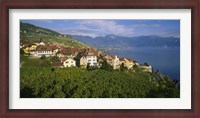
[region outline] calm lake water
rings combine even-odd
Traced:
[[[135,60],[136,60],[141,64],[143,64],[145,62],[153,66],[153,70],[155,71],[158,69],[161,73],[165,75],[169,75],[172,79],[179,80],[180,80],[180,48],[175,47],[171,48],[162,48],[158,47],[154,48],[151,47],[147,48],[131,48],[120,50],[114,50],[109,52],[109,53],[116,54],[122,57],[130,57]]]

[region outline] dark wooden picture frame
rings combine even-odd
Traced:
[[[71,0],[61,1],[51,0],[47,2],[46,0],[41,1],[37,0],[33,1],[29,0],[30,1],[16,0],[6,0],[1,2],[1,48],[1,64],[0,69],[1,67],[0,84],[0,117],[46,117],[50,116],[55,117],[70,117],[74,116],[78,117],[82,116],[87,117],[134,117],[141,118],[148,117],[152,118],[157,117],[161,118],[163,117],[170,118],[168,117],[179,118],[200,118],[200,109],[199,111],[200,103],[199,101],[200,97],[199,74],[199,42],[200,36],[199,27],[200,29],[199,20],[200,22],[199,13],[199,0],[138,0],[113,0],[109,1],[103,0],[98,0],[94,1],[90,0],[80,1],[82,0],[70,1]],[[102,110],[95,110],[97,109],[89,110],[85,109],[79,110],[32,110],[34,109],[26,110],[27,109],[19,110],[13,110],[9,109],[9,40],[9,9],[191,9],[192,13],[192,31],[191,37],[192,41],[192,58],[191,56],[192,62],[192,71],[191,69],[192,75],[191,79],[192,83],[191,93],[192,103],[191,102],[192,108],[189,110],[169,110],[165,109],[161,110],[156,109],[156,110],[151,109],[143,110],[110,110],[106,109]]]

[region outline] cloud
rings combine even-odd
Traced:
[[[160,25],[158,24],[135,24],[130,26],[134,27],[160,27]]]
[[[168,36],[176,36],[176,38],[179,34],[177,31],[172,29],[173,30],[166,29],[162,24],[156,23],[151,24],[143,23],[137,23],[137,24],[133,22],[132,24],[124,22],[123,20],[123,24],[119,24],[119,20],[70,20],[65,20],[67,21],[62,24],[62,27],[56,27],[54,30],[63,34],[81,35],[86,36],[95,37],[99,36],[103,36],[107,35],[112,34],[119,36],[131,37],[145,35],[149,35]]]
[[[78,20],[70,23],[73,23],[73,27],[57,28],[53,29],[56,30],[56,31],[64,34],[81,35],[95,37],[105,35],[112,34],[122,36],[132,36],[134,35],[134,31],[133,27],[128,27],[124,25],[120,25],[115,22],[116,21],[104,20]]]
[[[54,29],[54,30],[63,34],[79,35],[85,36],[96,37],[100,35],[97,35],[97,33],[98,31],[94,29],[93,31],[93,29],[81,28],[61,28],[57,29]]]
[[[137,36],[138,31],[137,33],[136,29],[138,28],[142,28],[153,27],[158,28],[161,26],[158,24],[142,24],[124,25],[119,24],[114,20],[79,20],[75,22],[76,28],[70,30],[74,31],[72,32],[77,32],[77,34],[82,34],[82,33],[89,36],[100,36],[105,35],[112,34],[120,36],[124,36],[128,37]]]
[[[132,27],[128,27],[124,25],[120,25],[113,21],[107,20],[85,20],[81,21],[77,21],[76,23],[79,28],[80,29],[84,30],[88,30],[92,31],[98,35],[98,36],[110,34],[118,35],[123,36],[133,36],[134,34],[134,29]]]

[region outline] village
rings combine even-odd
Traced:
[[[38,43],[33,43],[21,42],[20,45],[20,50],[23,50],[24,54],[30,57],[31,58],[40,58],[45,57],[49,58],[52,57],[56,57],[59,59],[51,62],[51,66],[54,67],[64,68],[71,67],[78,67],[85,68],[88,66],[92,67],[99,68],[101,67],[103,62],[105,61],[115,70],[116,70],[120,69],[120,65],[122,65],[129,70],[136,66],[137,67],[141,68],[143,71],[152,73],[152,66],[147,64],[142,64],[144,65],[139,64],[137,61],[127,57],[119,57],[118,55],[108,54],[100,50],[99,50],[92,48],[82,48],[68,47],[62,46],[52,43],[45,44],[45,43],[40,40]]]

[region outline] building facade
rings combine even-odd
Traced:
[[[63,62],[63,66],[66,67],[75,67],[76,65],[76,61],[73,59],[69,58],[64,61]]]
[[[87,64],[89,64],[91,66],[97,66],[97,56],[93,55],[88,55],[86,56]]]
[[[120,67],[120,61],[118,56],[116,55],[106,55],[105,58],[108,64],[109,64],[114,67],[112,68],[114,69],[119,69]]]

